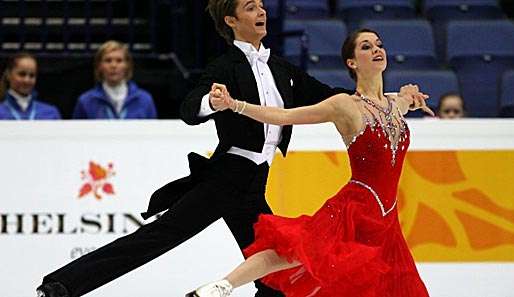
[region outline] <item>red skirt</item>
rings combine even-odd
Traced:
[[[270,287],[280,290],[288,297],[338,297],[423,297],[428,296],[427,290],[422,282],[401,231],[396,210],[383,217],[375,198],[367,190],[356,184],[348,184],[331,198],[312,216],[305,215],[295,218],[288,218],[272,215],[261,215],[254,227],[256,240],[243,251],[246,257],[267,249],[272,249],[290,261],[296,260],[303,264],[297,267],[272,273],[264,277],[261,281]]]

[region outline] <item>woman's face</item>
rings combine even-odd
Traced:
[[[110,85],[117,85],[126,79],[127,74],[128,66],[127,60],[124,52],[121,48],[107,53],[102,58],[99,65],[99,69],[101,74],[102,80],[106,82]]]
[[[239,40],[250,42],[260,42],[260,40],[266,36],[267,32],[266,27],[267,15],[261,0],[239,0],[236,9],[235,17],[226,17],[225,19],[228,24],[234,31],[235,38]]]
[[[36,84],[37,66],[36,62],[33,58],[25,57],[17,60],[14,67],[8,74],[7,78],[9,83],[9,87],[19,94],[26,96],[31,94]]]
[[[364,32],[359,34],[356,40],[354,54],[354,58],[348,60],[349,66],[353,68],[357,74],[364,75],[379,73],[383,72],[386,68],[387,64],[387,59],[386,52],[383,46],[382,42],[376,34],[369,32]]]

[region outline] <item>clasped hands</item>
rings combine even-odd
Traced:
[[[209,95],[209,101],[213,109],[217,111],[223,111],[227,109],[230,109],[234,111],[237,109],[237,100],[233,99],[227,89],[225,85],[216,83],[213,83],[210,90]]]

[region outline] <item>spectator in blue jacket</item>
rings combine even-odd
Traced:
[[[0,120],[49,120],[60,119],[61,115],[57,108],[49,104],[44,103],[40,101],[34,88],[36,83],[37,73],[37,62],[34,56],[28,53],[18,53],[9,58],[0,83],[0,101],[4,101],[0,105]]]
[[[133,61],[127,46],[117,41],[106,41],[98,50],[94,59],[94,72],[97,83],[95,87],[82,94],[79,98],[74,110],[73,119],[152,119],[157,117],[156,110],[152,97],[148,92],[140,88],[131,80],[133,72]]]

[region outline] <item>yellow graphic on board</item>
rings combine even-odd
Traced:
[[[514,151],[414,151],[407,154],[400,183],[398,196],[399,200],[400,220],[407,241],[417,261],[514,261]],[[349,162],[346,152],[290,152],[286,158],[277,155],[271,168],[267,191],[267,199],[276,214],[293,217],[303,214],[313,214],[330,197],[336,193],[350,178]]]

